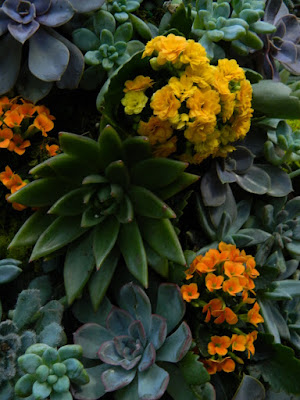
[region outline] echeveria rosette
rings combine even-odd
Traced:
[[[169,382],[169,375],[163,367],[164,363],[178,363],[187,353],[192,341],[191,332],[187,324],[183,322],[178,326],[185,312],[185,307],[178,286],[173,284],[161,284],[158,290],[156,313],[152,314],[151,302],[146,294],[139,286],[129,283],[122,287],[119,298],[119,307],[113,307],[106,319],[105,327],[94,323],[88,323],[82,326],[74,335],[74,341],[83,347],[83,356],[93,360],[100,359],[103,363],[87,370],[94,378],[89,384],[74,393],[75,398],[93,400],[103,396],[107,392],[113,392],[117,390],[118,399],[122,400],[129,398],[155,400],[160,398],[166,390]]]
[[[36,400],[41,400],[50,398],[50,400],[72,400],[72,396],[70,392],[70,384],[83,385],[89,383],[89,377],[81,362],[77,359],[82,356],[82,348],[77,345],[67,345],[60,348],[58,350],[43,343],[36,343],[28,348],[25,354],[18,358],[18,364],[21,370],[25,373],[17,382],[15,386],[15,393],[21,398],[31,396]]]
[[[197,180],[198,176],[183,172],[188,164],[183,162],[162,158],[152,158],[150,142],[144,137],[131,137],[122,142],[116,131],[108,125],[100,134],[98,142],[83,136],[66,133],[60,133],[60,147],[65,153],[50,158],[30,171],[39,178],[14,194],[10,199],[22,203],[41,208],[26,221],[13,240],[10,246],[35,245],[31,256],[32,260],[47,256],[68,245],[64,270],[65,284],[68,299],[70,303],[80,294],[95,265],[99,271],[91,277],[89,287],[94,307],[98,306],[112,278],[118,260],[121,253],[131,274],[147,288],[148,282],[148,262],[160,275],[168,276],[168,259],[184,266],[185,261],[179,240],[170,219],[177,217],[172,209],[163,201],[177,193]]]
[[[8,92],[15,84],[18,78],[19,71],[22,66],[22,81],[19,85],[19,90],[32,100],[37,101],[48,93],[52,87],[52,83],[56,81],[59,88],[76,88],[80,80],[84,67],[83,55],[76,46],[53,29],[61,26],[68,22],[76,12],[90,11],[91,9],[98,8],[103,4],[102,0],[81,3],[92,3],[81,7],[79,0],[5,0],[0,7],[0,49],[3,54],[8,54],[8,57],[3,57],[0,64],[0,95]],[[29,41],[28,67],[21,64],[23,44]]]

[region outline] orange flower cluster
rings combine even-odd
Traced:
[[[260,307],[255,298],[255,279],[259,274],[253,256],[246,254],[244,250],[240,250],[234,245],[221,242],[218,249],[211,249],[203,255],[197,256],[185,272],[187,280],[192,280],[191,284],[181,286],[181,292],[184,300],[198,307],[202,305],[202,312],[204,319],[204,323],[213,323],[212,328],[222,324],[232,334],[225,336],[212,336],[208,346],[208,353],[213,357],[204,360],[209,373],[215,373],[219,371],[232,372],[235,368],[234,359],[240,363],[244,363],[240,357],[235,356],[233,352],[247,352],[248,358],[256,352],[253,343],[257,337],[257,330],[246,333],[235,327],[239,320],[256,326],[265,321],[259,312]],[[201,298],[197,287],[201,287]]]
[[[53,129],[54,125],[53,121],[55,118],[50,113],[49,109],[42,105],[37,106],[30,102],[24,100],[18,97],[11,99],[7,97],[2,97],[0,100],[0,148],[5,148],[19,155],[25,154],[25,149],[31,145],[31,142],[27,138],[40,131],[44,137],[48,137],[47,133]]]
[[[235,149],[231,143],[243,138],[249,130],[253,109],[251,108],[252,88],[244,73],[235,60],[224,59],[219,61],[217,66],[211,65],[203,46],[191,39],[170,34],[166,36],[158,36],[148,42],[142,57],[151,57],[149,63],[154,71],[153,78],[149,76],[138,75],[131,81],[126,81],[124,91],[125,95],[121,101],[126,115],[134,115],[134,122],[140,135],[147,136],[154,149],[154,155],[161,157],[166,157],[176,152],[180,159],[193,163],[199,163],[210,155],[223,157]],[[162,74],[156,72],[164,69]],[[178,149],[178,142],[182,148]]]
[[[27,184],[18,174],[14,174],[10,167],[6,165],[5,171],[1,172],[0,175],[0,180],[6,188],[10,190],[12,194],[23,187]],[[16,210],[21,211],[23,210],[27,207],[23,205],[18,203],[12,203],[12,207]],[[8,199],[9,195],[8,193],[5,198]]]

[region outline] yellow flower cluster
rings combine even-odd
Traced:
[[[224,59],[219,61],[217,66],[211,66],[203,46],[191,39],[187,40],[183,37],[170,34],[166,36],[158,36],[147,43],[142,57],[151,57],[150,64],[154,71],[163,70],[163,74],[156,74],[155,90],[153,80],[148,76],[139,75],[132,81],[126,81],[124,91],[125,95],[121,101],[127,115],[140,114],[137,131],[140,135],[148,136],[156,154],[165,157],[176,152],[182,160],[194,163],[199,163],[209,156],[225,156],[235,148],[230,144],[244,137],[250,128],[250,123],[253,110],[251,108],[252,90],[250,82],[246,80],[244,72],[238,65],[235,60]],[[184,143],[184,149],[177,149],[177,142]],[[149,88],[149,97],[144,94]]]
[[[257,331],[251,331],[247,333],[236,327],[239,321],[256,326],[265,320],[259,313],[260,307],[255,298],[254,285],[254,280],[259,275],[254,258],[243,250],[241,251],[234,245],[221,242],[218,249],[210,249],[204,256],[200,255],[195,258],[190,266],[186,271],[186,279],[193,282],[182,286],[181,291],[183,299],[198,307],[202,307],[203,320],[214,330],[216,326],[223,324],[228,334],[224,336],[212,335],[207,350],[208,354],[213,357],[205,359],[204,363],[211,374],[221,371],[230,372],[235,369],[235,361],[243,365],[243,359],[239,357],[233,352],[247,352],[248,359],[256,352],[253,343],[257,337]],[[201,286],[201,297],[197,288]],[[254,297],[249,297],[250,292]]]

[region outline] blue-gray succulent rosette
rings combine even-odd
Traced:
[[[61,88],[73,89],[77,87],[84,69],[84,63],[83,56],[79,49],[67,39],[55,30],[71,20],[75,13],[87,12],[100,8],[105,0],[0,0],[0,50],[2,55],[0,59],[0,95],[5,93],[12,89],[17,82],[20,72],[21,76],[18,86],[19,93],[31,100],[36,101],[48,94],[54,82]],[[28,63],[24,61],[23,49],[28,47]]]

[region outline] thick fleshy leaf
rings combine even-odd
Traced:
[[[271,181],[268,174],[262,169],[256,166],[252,166],[244,175],[235,174],[237,183],[245,190],[251,193],[259,194],[263,194],[267,193],[271,186]]]
[[[28,289],[24,290],[19,294],[16,306],[14,312],[13,317],[13,321],[19,329],[21,329],[32,321],[33,316],[38,312],[42,305],[40,299],[39,290],[35,289]]]
[[[132,283],[128,283],[121,288],[119,302],[120,307],[125,310],[129,312],[132,317],[136,320],[140,320],[142,324],[147,336],[149,335],[151,326],[151,304],[149,299],[145,292],[138,286]]]
[[[31,1],[35,6],[37,16],[43,14],[49,10],[51,4],[51,0],[31,0]]]
[[[179,366],[183,376],[186,382],[190,385],[202,385],[210,380],[210,376],[203,364],[203,363],[199,361],[199,355],[193,353],[193,352],[189,351],[184,358],[180,361]]]
[[[95,311],[97,310],[102,300],[111,281],[119,259],[119,252],[115,247],[106,258],[101,267],[99,271],[95,272],[92,276],[89,282],[89,291],[91,299],[92,304]]]
[[[8,30],[13,37],[19,42],[22,44],[32,36],[33,36],[40,26],[38,22],[34,20],[27,24],[22,24],[11,22],[8,25]]]
[[[74,13],[74,9],[73,8],[68,0],[52,0],[50,8],[47,13],[42,14],[37,16],[36,19],[41,25],[52,27],[57,27],[62,25],[69,21],[73,17]]]
[[[182,319],[185,313],[185,306],[180,290],[178,286],[174,284],[161,284],[158,289],[156,313],[166,319],[167,325],[167,333],[170,333],[178,324]]]
[[[17,41],[9,34],[7,34],[0,38],[0,44],[2,53],[5,54],[5,57],[1,57],[0,64],[0,94],[3,94],[11,90],[15,83],[17,79],[19,72],[20,65],[22,52],[22,45]]]
[[[77,0],[69,0],[69,1],[77,12],[79,13],[83,13],[93,11],[99,9],[105,2],[105,0],[91,0],[87,1]]]
[[[35,245],[31,255],[31,261],[32,261],[49,254],[63,247],[76,239],[83,234],[87,230],[80,226],[80,217],[58,217],[43,233],[38,240]]]
[[[116,307],[113,307],[110,313],[107,318],[106,322],[106,326],[108,330],[114,334],[116,336],[123,336],[128,334],[128,329],[130,325],[134,320],[132,316],[126,311]]]
[[[27,65],[23,65],[23,67],[20,74],[16,85],[18,93],[23,97],[35,103],[40,100],[44,97],[49,93],[53,86],[53,82],[46,82],[39,79],[32,74],[31,73]]]
[[[132,322],[129,327],[128,330],[129,335],[136,340],[140,340],[142,344],[142,346],[145,346],[146,344],[147,339],[145,330],[141,321],[137,320],[133,322]]]
[[[188,173],[182,173],[177,179],[170,184],[162,188],[155,191],[155,192],[162,200],[166,200],[171,197],[180,192],[184,189],[196,182],[200,178],[197,175]]]
[[[0,9],[0,36],[1,36],[7,32],[7,30],[8,24],[11,20],[3,10],[4,9]]]
[[[73,390],[74,396],[79,400],[97,400],[105,394],[105,389],[102,382],[100,378],[101,374],[111,366],[105,364],[101,364],[91,368],[85,368],[89,376],[90,380],[88,384],[77,386]]]
[[[115,215],[120,223],[125,224],[132,222],[132,221],[134,217],[134,211],[132,203],[127,195],[125,194],[119,206],[119,208]]]
[[[111,341],[107,341],[102,344],[98,351],[98,355],[101,361],[107,364],[114,365],[120,365],[123,359],[115,349],[115,345],[113,340],[109,340]]]
[[[53,221],[56,217],[55,216],[47,215],[44,210],[37,210],[33,215],[29,217],[16,234],[13,239],[9,246],[11,248],[21,246],[33,245],[37,241],[40,236]]]
[[[167,324],[165,318],[161,317],[160,315],[152,314],[151,319],[151,329],[149,337],[149,342],[151,342],[154,346],[157,351],[161,346],[162,346],[165,341],[167,334]]]
[[[111,392],[122,388],[126,386],[130,383],[131,383],[135,376],[136,372],[136,370],[127,371],[120,367],[115,367],[109,369],[102,373],[101,378],[103,384],[105,388],[106,392]]]
[[[121,224],[118,240],[119,246],[126,263],[127,267],[134,277],[138,279],[144,287],[148,287],[148,273],[147,260],[142,238],[137,222],[134,220],[126,224]]]
[[[271,181],[271,186],[269,190],[268,191],[268,195],[272,196],[273,197],[283,197],[289,194],[293,189],[291,180],[286,172],[279,168],[272,165],[267,165],[263,164],[265,165],[255,165],[258,167],[262,168],[268,175]]]
[[[74,216],[82,213],[86,206],[83,201],[84,195],[88,193],[90,189],[86,187],[80,187],[82,188],[75,189],[66,194],[56,201],[56,203],[52,206],[48,212],[50,214],[54,214],[64,216]]]
[[[77,47],[81,50],[85,52],[98,49],[100,45],[100,41],[96,34],[90,30],[86,28],[80,28],[78,29],[77,29],[72,33],[73,41]]]
[[[72,308],[72,311],[75,317],[82,323],[92,322],[105,326],[105,321],[110,311],[112,306],[110,302],[107,297],[104,297],[101,304],[96,312],[93,310],[91,302],[88,296],[84,295],[79,301],[76,301]]]
[[[98,146],[97,142],[87,137],[70,133],[65,132],[61,132],[59,135],[60,144],[63,151],[72,157],[76,157],[80,159],[89,160],[89,163],[95,165],[94,169],[97,170],[97,163],[100,155]]]
[[[119,230],[120,225],[117,219],[113,216],[109,216],[101,223],[94,229],[93,246],[93,251],[95,256],[96,264],[97,269],[99,269],[110,252],[114,246],[116,242],[118,236]]]
[[[93,323],[87,323],[78,329],[74,334],[74,343],[80,345],[83,350],[83,356],[87,358],[94,359],[99,359],[97,354],[102,344],[107,341],[112,340],[114,336],[105,328],[97,324]]]
[[[150,29],[148,25],[141,19],[135,15],[130,13],[129,16],[131,22],[135,31],[143,38],[148,41],[152,39],[152,34]]]
[[[212,169],[203,176],[200,187],[203,201],[204,205],[214,207],[220,206],[225,202],[226,198],[226,185],[222,184],[217,175],[216,171],[213,166]]]
[[[14,21],[15,21],[21,24],[26,24],[30,23],[33,19],[35,15],[35,7],[29,2],[28,1],[25,7],[26,7],[26,15],[22,14],[19,10],[19,5],[20,1],[18,0],[7,0],[3,2],[1,2],[2,9],[5,13],[7,15]]]
[[[99,157],[101,165],[101,169],[105,169],[111,162],[121,159],[121,155],[122,143],[120,138],[117,132],[111,126],[107,125],[101,132],[98,140],[100,151],[100,155]]]
[[[110,182],[113,183],[117,184],[123,187],[127,187],[129,184],[129,174],[128,170],[126,166],[122,160],[118,160],[110,163],[105,170],[105,175]]]
[[[70,56],[68,48],[61,42],[45,31],[44,29],[40,28],[29,40],[29,52],[28,63],[31,73],[40,79],[48,82],[60,80],[68,65]]]
[[[34,376],[30,374],[25,374],[27,375],[22,376],[17,382],[15,386],[15,393],[20,396],[25,397],[31,395],[32,391],[32,387],[35,381],[35,380]]]
[[[88,235],[80,239],[69,247],[67,251],[64,266],[64,281],[68,303],[71,304],[81,293],[91,274],[93,270],[95,265],[95,261],[92,246],[92,234],[88,234]]]
[[[0,284],[2,284],[10,282],[16,278],[22,271],[20,268],[15,265],[9,264],[9,263],[6,265],[0,265]]]
[[[185,355],[189,349],[191,345],[192,341],[192,337],[190,329],[186,323],[182,322],[178,329],[171,335],[167,338],[163,345],[157,352],[157,361],[166,361],[175,363],[181,360]]]
[[[156,358],[156,353],[154,345],[151,343],[149,343],[145,349],[141,360],[138,366],[138,370],[141,372],[145,371],[146,370],[151,367],[154,363]]]
[[[161,255],[168,258],[170,260],[182,265],[186,264],[179,240],[172,224],[168,219],[156,219],[144,217],[138,217],[139,224],[143,237],[156,252]]]
[[[146,159],[151,158],[151,146],[148,137],[142,136],[137,137],[132,137],[128,138],[123,142],[122,147],[122,158],[126,164],[126,165],[131,166],[142,160]]]
[[[163,369],[154,364],[148,369],[142,372],[138,371],[138,391],[139,399],[144,400],[155,400],[160,398],[166,390],[169,382],[169,374]]]
[[[159,274],[165,278],[168,278],[169,270],[169,263],[167,258],[160,255],[150,247],[147,243],[148,242],[144,242],[144,246],[146,253],[148,264]]]

